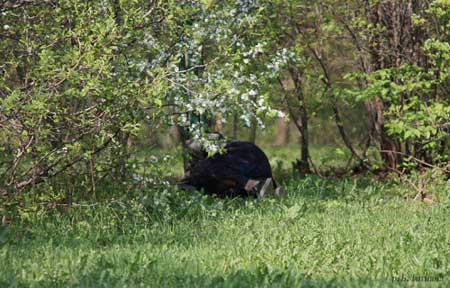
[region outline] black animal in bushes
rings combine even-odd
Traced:
[[[187,166],[186,173],[178,184],[181,189],[188,189],[203,190],[209,194],[215,194],[219,196],[263,196],[272,193],[278,196],[282,192],[281,187],[277,188],[272,175],[272,171],[267,157],[261,149],[251,142],[237,141],[230,141],[225,144],[225,152],[221,154],[219,153],[209,157],[196,141],[189,140],[187,144],[189,148],[191,156],[191,160]]]

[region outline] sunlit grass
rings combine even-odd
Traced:
[[[283,184],[289,191],[288,197],[281,199],[218,199],[200,194],[175,191],[145,191],[143,198],[128,196],[112,202],[58,211],[54,210],[33,214],[29,220],[12,226],[8,242],[0,249],[0,286],[77,286],[84,287],[167,286],[171,287],[190,286],[256,287],[263,286],[297,287],[301,285],[308,287],[448,287],[450,276],[450,249],[449,208],[447,203],[426,204],[419,202],[408,202],[394,193],[395,189],[388,185],[364,179],[325,180],[313,176],[305,178],[293,178]],[[417,282],[396,282],[394,277],[409,277],[428,276],[441,281],[429,283]]]

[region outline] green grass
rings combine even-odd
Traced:
[[[365,179],[325,180],[313,176],[305,178],[292,178],[285,184],[290,194],[285,199],[218,199],[200,194],[166,190],[146,191],[140,196],[129,195],[118,200],[91,206],[74,207],[69,210],[42,210],[29,214],[27,220],[12,224],[11,231],[0,232],[0,242],[6,242],[0,249],[0,286],[39,287],[60,286],[96,287],[157,286],[180,287],[262,287],[266,286],[289,287],[450,287],[450,210],[448,202],[430,204],[408,201],[397,195],[395,187]],[[435,277],[441,281],[429,282],[412,281],[396,282],[394,277],[405,278],[419,276]]]
[[[311,158],[315,167],[321,170],[323,169],[336,168],[345,168],[351,154],[346,150],[337,147],[322,145],[312,145],[310,149]],[[263,145],[261,147],[267,155],[276,174],[292,168],[292,162],[294,162],[298,159],[300,159],[300,144],[290,144],[280,147],[276,147],[268,145]]]
[[[276,176],[284,176],[288,171],[292,169],[292,163],[300,158],[300,144],[290,144],[280,147],[271,145],[266,143],[260,146],[269,159],[274,172]],[[182,153],[180,147],[168,150],[158,149],[147,151],[140,149],[136,155],[136,158],[140,163],[145,162],[151,164],[152,155],[157,157],[159,159],[168,158],[168,161],[161,161],[161,165],[158,167],[164,175],[175,176],[180,176],[183,172]],[[348,151],[337,147],[322,145],[312,145],[310,149],[311,157],[314,163],[314,166],[320,169],[329,169],[330,167],[339,168],[345,168],[349,159],[350,155]]]

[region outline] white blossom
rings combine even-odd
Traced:
[[[284,114],[282,111],[277,110],[276,113],[277,111],[277,117],[282,118],[286,117],[285,116],[285,112]]]

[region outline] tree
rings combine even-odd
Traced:
[[[449,104],[447,95],[449,91],[448,56],[449,37],[446,27],[449,17],[449,4],[445,1],[401,1],[397,2],[381,1],[372,2],[366,1],[361,7],[361,16],[352,20],[352,26],[345,21],[341,21],[352,36],[361,53],[361,67],[362,75],[359,79],[362,83],[358,98],[369,102],[368,111],[372,117],[379,146],[380,154],[386,169],[394,170],[412,158],[431,164],[442,163],[448,157],[444,151],[448,151],[448,133],[442,128],[449,119],[448,108]]]
[[[254,3],[179,1],[125,1],[72,1],[56,4],[51,1],[9,1],[1,4],[1,60],[0,99],[1,141],[0,188],[14,193],[56,177],[84,177],[89,179],[93,191],[98,180],[132,181],[126,171],[129,153],[127,143],[130,135],[139,133],[141,125],[168,125],[173,122],[188,127],[192,137],[201,139],[205,127],[189,124],[188,115],[209,116],[238,114],[246,123],[255,120],[261,124],[258,114],[272,111],[262,96],[258,96],[256,77],[243,67],[243,50],[249,48],[241,41],[249,35],[249,29],[259,11]],[[179,61],[182,55],[190,55],[190,66],[180,69]],[[219,148],[204,140],[204,145],[213,153]],[[234,16],[239,21],[227,21]]]

